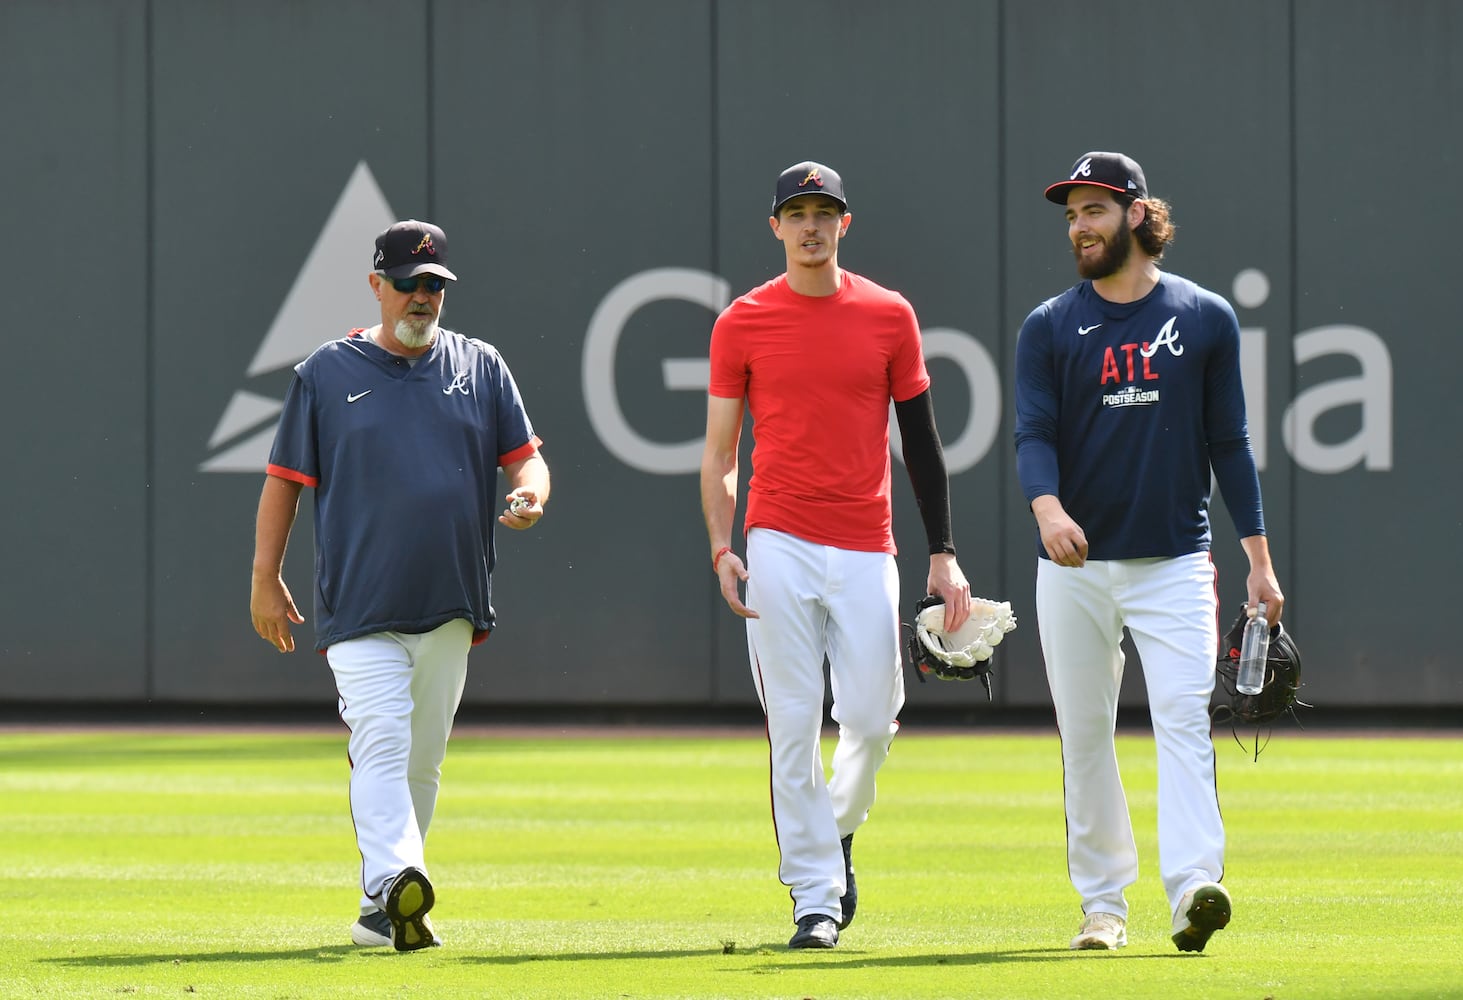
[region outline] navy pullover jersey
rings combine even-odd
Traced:
[[[1100,297],[1087,280],[1036,307],[1022,325],[1016,351],[1016,439],[1018,475],[1028,502],[1044,494],[1055,495],[1086,536],[1091,560],[1173,557],[1211,548],[1209,502],[1212,467],[1241,538],[1264,533],[1258,478],[1248,437],[1239,361],[1239,328],[1232,307],[1221,297],[1180,276],[1164,273],[1150,294],[1132,303],[1112,303]],[[1048,557],[1037,535],[1039,556]]]
[[[471,621],[478,641],[494,626],[491,592],[496,516],[502,505],[497,491],[497,468],[530,456],[539,446],[510,372],[495,347],[441,329],[432,348],[413,365],[379,347],[358,329],[322,346],[295,367],[267,469],[270,474],[314,487],[316,648],[383,630],[423,634],[457,617]]]

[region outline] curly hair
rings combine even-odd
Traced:
[[[1134,238],[1146,254],[1155,261],[1161,260],[1167,248],[1174,241],[1177,227],[1171,220],[1171,207],[1161,199],[1150,197],[1142,199],[1146,208],[1144,221],[1133,231]],[[1124,211],[1137,199],[1124,193],[1114,196]]]

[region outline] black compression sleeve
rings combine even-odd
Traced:
[[[927,536],[930,554],[955,552],[951,523],[948,479],[942,445],[936,427],[931,393],[927,390],[917,396],[894,404],[902,441],[902,452]]]

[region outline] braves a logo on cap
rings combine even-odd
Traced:
[[[1079,176],[1091,177],[1091,157],[1084,159],[1074,170],[1068,179],[1074,179]]]
[[[820,188],[824,186],[824,182],[820,175],[819,167],[812,167],[802,181],[797,185],[802,188],[811,182]]]
[[[374,262],[374,266],[378,269],[380,269],[383,263],[385,255],[383,249],[378,249],[375,255]]]
[[[437,253],[430,234],[424,234],[421,240],[417,245],[412,252],[413,256],[419,255],[424,251],[432,256]]]

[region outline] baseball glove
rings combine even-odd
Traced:
[[[991,698],[991,659],[994,649],[1017,624],[1009,603],[972,597],[970,617],[958,630],[948,633],[944,628],[944,601],[937,596],[929,595],[917,602],[913,625],[909,625],[908,654],[922,683],[928,674],[942,680],[980,680]]]
[[[1223,639],[1215,668],[1226,700],[1214,709],[1214,717],[1221,722],[1227,714],[1236,741],[1243,747],[1238,731],[1241,725],[1256,726],[1255,758],[1263,747],[1258,732],[1287,714],[1296,719],[1295,710],[1299,707],[1312,707],[1299,700],[1298,694],[1301,684],[1301,655],[1290,633],[1278,622],[1272,627],[1262,690],[1258,695],[1244,695],[1237,690],[1237,675],[1244,630],[1248,620],[1243,612]],[[1268,728],[1264,739],[1268,743]]]

